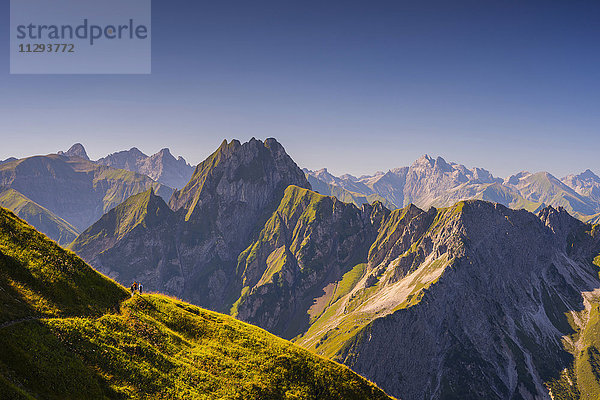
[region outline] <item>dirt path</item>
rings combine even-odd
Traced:
[[[18,320],[10,321],[0,324],[0,329],[3,329],[19,323],[36,320],[40,320],[43,318],[39,317],[30,317],[21,319]]]

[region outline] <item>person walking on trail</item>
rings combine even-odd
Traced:
[[[139,284],[139,294],[141,295],[143,292],[143,286],[140,282]]]
[[[131,290],[132,298],[135,293],[135,292],[138,288],[138,283],[134,281],[134,282],[132,285]]]

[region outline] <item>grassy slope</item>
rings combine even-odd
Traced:
[[[4,207],[10,209],[20,217],[50,237],[56,238],[57,242],[61,244],[65,244],[69,243],[75,239],[79,233],[73,226],[63,219],[57,216],[45,208],[39,205],[17,191],[13,189],[9,189],[0,193],[0,207]]]
[[[494,202],[506,205],[508,207],[515,209],[525,209],[531,212],[536,212],[543,204],[530,201],[521,196],[520,192],[499,183],[488,184],[488,186],[474,197],[477,199]]]
[[[77,252],[87,246],[98,242],[103,243],[104,238],[112,238],[115,242],[123,237],[137,226],[158,221],[163,214],[171,214],[171,211],[162,199],[154,194],[153,188],[146,191],[132,196],[119,205],[108,212],[96,223],[83,232],[69,247],[71,249]],[[147,214],[152,211],[152,215]]]
[[[310,190],[291,185],[286,190],[279,206],[265,225],[257,240],[239,255],[237,269],[243,279],[244,288],[240,297],[234,304],[231,310],[232,315],[237,316],[240,305],[249,300],[261,305],[255,312],[255,316],[267,315],[273,311],[273,304],[280,302],[284,304],[295,304],[294,310],[282,308],[277,312],[293,312],[295,315],[286,315],[279,321],[293,321],[288,325],[282,324],[269,329],[286,337],[292,337],[303,331],[306,313],[312,319],[319,315],[322,307],[327,306],[331,301],[330,297],[347,290],[362,273],[364,266],[356,267],[357,263],[366,258],[367,250],[362,242],[355,239],[360,237],[360,212],[354,205],[341,202],[334,197],[325,196]],[[304,287],[305,292],[291,301],[294,295],[289,289],[286,276],[294,275],[294,285]],[[341,257],[328,247],[332,242],[347,246],[349,242],[356,244],[344,250]],[[345,274],[351,272],[353,268],[357,269],[343,280]],[[330,284],[334,285],[329,288],[323,286]]]
[[[95,171],[93,183],[94,187],[104,189],[103,206],[103,211],[106,212],[119,204],[132,195],[143,192],[151,188],[166,201],[170,198],[173,190],[157,182],[153,182],[149,177],[140,174],[125,170],[119,170],[104,166],[98,166]]]
[[[575,361],[571,373],[577,384],[577,391],[573,391],[574,395],[578,395],[583,399],[596,399],[600,398],[600,303],[597,301],[591,301],[586,317],[584,312],[583,318],[587,320],[585,325],[580,331],[577,326],[573,326],[576,332],[573,336],[573,341],[578,343],[577,349],[574,353]],[[600,236],[600,225],[595,225],[590,231],[591,236]],[[600,253],[591,261],[600,271]]]
[[[373,385],[343,366],[321,358],[262,330],[229,317],[159,295],[129,296],[125,289],[92,269],[72,253],[62,249],[27,225],[8,210],[0,209],[0,349],[0,393],[7,398],[90,398],[138,398],[275,399],[279,398],[360,399],[384,399],[389,397]],[[6,325],[8,321],[21,321]]]

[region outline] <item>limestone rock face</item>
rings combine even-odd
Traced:
[[[561,181],[574,190],[581,196],[588,197],[600,204],[600,178],[589,169],[579,175],[569,175],[563,178]]]
[[[96,161],[97,163],[115,168],[124,169],[146,175],[158,182],[173,188],[181,188],[187,184],[192,175],[194,168],[187,163],[181,156],[176,159],[167,148],[161,150],[152,156],[148,156],[135,147],[129,150],[117,152],[109,155]]]
[[[435,159],[425,155],[414,162],[412,166],[408,169],[404,191],[404,204],[414,203],[423,208],[428,208],[432,206],[441,206],[435,201],[449,190],[456,188],[464,184],[491,184],[502,180],[493,177],[488,171],[477,168],[470,170],[461,165],[451,164],[447,163],[443,158],[439,157]]]
[[[59,155],[63,155],[69,157],[78,157],[88,161],[90,161],[90,160],[84,147],[81,143],[75,143],[68,151],[64,152],[60,151],[58,153]]]

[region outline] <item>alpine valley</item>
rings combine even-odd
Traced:
[[[473,169],[424,156],[411,166],[367,177],[334,176],[325,171],[302,171],[275,139],[225,142],[193,171],[190,180],[167,200],[155,183],[109,210],[70,244],[70,248],[99,271],[124,285],[140,280],[148,291],[164,293],[258,326],[322,356],[343,363],[399,399],[600,399],[600,227],[598,223],[600,179],[589,170],[560,180],[547,173],[520,173],[503,180],[480,168]]]

